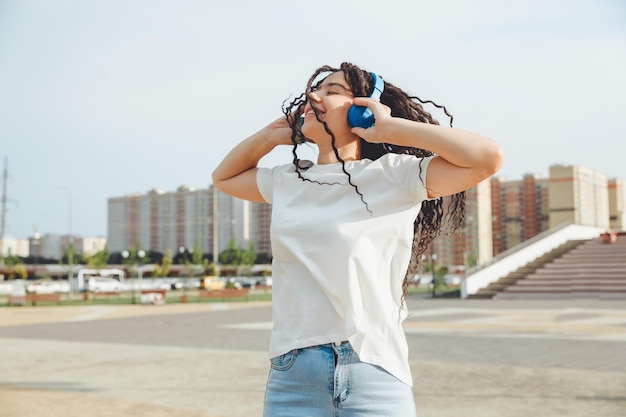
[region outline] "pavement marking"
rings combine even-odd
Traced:
[[[76,322],[106,319],[122,319],[155,315],[184,314],[217,311],[235,310],[270,306],[271,302],[223,302],[210,303],[169,304],[159,305],[114,305],[58,306],[14,307],[0,308],[0,327],[59,323],[64,322]]]
[[[442,308],[419,311],[412,311],[404,325],[406,334],[443,334],[486,337],[529,338],[606,341],[626,341],[626,310],[607,310],[579,308],[526,310],[510,309]]]
[[[231,308],[230,304],[226,303],[212,303],[210,306],[211,311],[223,311],[230,310]]]
[[[221,328],[225,329],[248,330],[272,330],[273,326],[273,321],[265,321],[263,322],[251,322],[235,324],[230,324],[218,326]]]
[[[73,322],[90,321],[101,318],[114,312],[120,310],[120,308],[116,308],[97,306],[88,306],[84,308],[87,311],[91,311],[84,314],[72,317],[64,321]]]

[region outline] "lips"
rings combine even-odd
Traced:
[[[311,116],[315,117],[315,112],[312,106],[307,106],[307,108],[305,108],[304,117],[306,118]],[[322,114],[326,113],[318,109],[316,109],[318,114],[322,115]]]

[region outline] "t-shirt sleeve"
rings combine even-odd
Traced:
[[[426,186],[427,171],[430,163],[434,157],[417,158],[413,156],[397,154],[389,157],[393,159],[393,171],[397,181],[399,181],[412,201],[418,203],[427,200],[437,199],[435,198],[429,198]]]
[[[414,174],[411,176],[416,179],[416,180],[413,186],[416,197],[421,201],[426,200],[433,200],[439,197],[431,198],[428,197],[428,192],[426,187],[427,171],[430,163],[434,157],[428,157],[420,160],[420,163],[413,166]]]
[[[272,204],[273,200],[274,188],[274,182],[273,180],[275,168],[259,168],[256,175],[257,185],[260,193],[264,199],[267,203]]]

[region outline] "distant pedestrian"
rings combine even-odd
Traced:
[[[480,135],[441,126],[421,107],[423,102],[376,75],[346,62],[340,68],[320,67],[309,80],[305,92],[283,108],[284,115],[237,145],[213,172],[214,185],[223,192],[246,200],[272,203],[271,233],[273,264],[273,328],[269,350],[271,366],[266,389],[264,415],[268,417],[291,416],[416,416],[407,346],[402,324],[407,314],[405,300],[410,277],[414,275],[422,255],[443,227],[458,228],[464,212],[465,190],[497,172],[503,161],[501,146]],[[272,168],[257,168],[258,161],[278,145],[293,145],[293,162]],[[316,145],[319,151],[316,163],[300,160],[297,151],[303,141]],[[451,204],[443,207],[442,196],[451,196]]]

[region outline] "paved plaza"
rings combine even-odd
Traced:
[[[114,416],[119,417],[252,417],[261,416],[264,390],[269,363],[266,353],[271,327],[271,303],[203,303],[154,306],[0,307],[0,417]],[[419,417],[537,417],[542,416],[593,417],[626,416],[626,304],[622,301],[576,300],[511,301],[426,299],[409,298],[410,316],[405,323]]]

